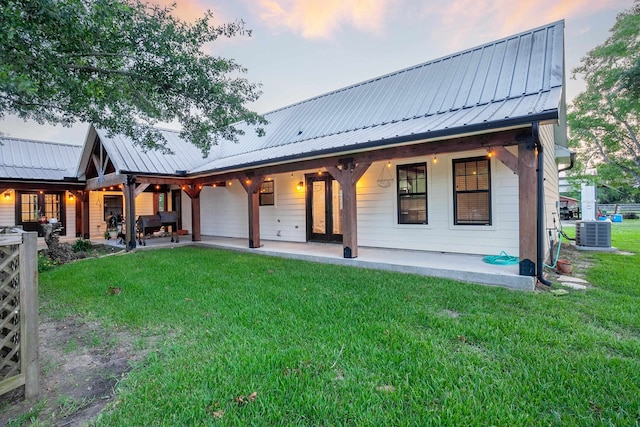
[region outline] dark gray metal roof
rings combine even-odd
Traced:
[[[34,180],[61,181],[66,177],[76,177],[76,169],[82,150],[82,146],[6,137],[0,137],[0,179],[15,179]]]
[[[311,157],[326,153],[339,153],[398,143],[528,124],[540,120],[558,119],[558,111],[564,104],[564,21],[554,23],[458,53],[366,81],[280,109],[264,115],[269,122],[265,127],[266,136],[258,137],[250,126],[240,125],[245,131],[239,143],[223,142],[211,150],[208,162],[189,168],[192,173],[212,172]]]

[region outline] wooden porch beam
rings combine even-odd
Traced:
[[[123,189],[126,210],[125,215],[126,220],[125,241],[126,251],[133,250],[136,246],[136,233],[135,200],[135,192],[136,176],[126,176]]]
[[[181,187],[181,188],[190,199],[191,201],[192,232],[192,241],[201,241],[201,219],[200,198],[200,194],[202,189],[202,185],[185,185]]]
[[[349,161],[343,162],[342,169],[335,166],[327,166],[326,169],[331,176],[338,181],[341,187],[343,200],[342,221],[343,243],[343,258],[356,258],[358,254],[357,225],[357,183],[371,165],[370,162],[359,163],[355,165]]]
[[[516,129],[497,133],[487,134],[424,142],[414,144],[383,148],[373,148],[369,151],[361,152],[347,153],[315,159],[291,161],[290,163],[259,167],[245,171],[264,176],[307,169],[317,169],[331,165],[338,165],[345,157],[349,157],[355,164],[402,158],[425,156],[429,155],[491,148],[495,149],[499,147],[517,145],[522,137],[531,134],[524,129]],[[214,174],[192,178],[192,184],[207,184],[218,181],[234,179],[240,179],[241,172],[235,171],[233,172]]]
[[[85,189],[90,191],[94,190],[98,190],[106,187],[115,186],[121,185],[126,183],[127,177],[128,176],[116,173],[105,175],[103,177],[99,177],[87,179]]]
[[[142,176],[138,175],[136,181],[141,184],[168,185],[176,185],[180,186],[193,184],[192,179],[184,178],[159,177],[153,176]]]
[[[136,185],[134,192],[135,193],[135,197],[137,197],[143,193],[150,185],[149,183],[142,183],[144,184],[140,184]]]
[[[504,147],[497,147],[492,149],[493,153],[498,160],[499,160],[506,166],[515,174],[518,174],[518,163],[519,165],[518,157],[513,154]]]
[[[537,160],[535,146],[533,142],[525,142],[518,145],[518,166],[519,188],[519,257],[520,261],[519,270],[519,275],[530,276],[535,276],[536,271],[537,247],[537,241],[536,237],[537,227]]]
[[[249,248],[257,248],[261,247],[260,238],[259,201],[259,193],[261,186],[265,179],[265,176],[248,176],[244,179],[241,179],[240,181],[248,196],[248,214]]]

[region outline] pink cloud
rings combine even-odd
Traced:
[[[287,28],[307,38],[329,38],[344,25],[352,26],[362,31],[377,33],[381,32],[384,27],[384,17],[391,0],[258,0],[260,11],[260,18],[268,24],[275,28],[282,27]]]

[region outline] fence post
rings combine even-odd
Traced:
[[[20,246],[20,300],[22,307],[20,311],[20,327],[21,355],[20,359],[21,365],[21,371],[25,376],[25,399],[35,398],[39,393],[39,371],[38,354],[39,350],[38,327],[39,323],[38,310],[38,282],[37,259],[37,232],[32,232],[23,233],[23,242]]]

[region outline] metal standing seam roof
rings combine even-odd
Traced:
[[[535,29],[356,84],[285,107],[266,114],[265,136],[257,137],[254,127],[242,122],[235,125],[245,133],[237,138],[240,142],[222,141],[211,149],[208,157],[203,159],[201,151],[180,138],[178,131],[160,130],[174,154],[167,155],[155,150],[143,151],[128,138],[95,129],[118,172],[175,175],[179,171],[195,174],[214,173],[344,152],[350,152],[388,145],[516,126],[524,126],[538,120],[556,120],[564,103],[564,21],[559,21]],[[92,142],[96,135],[89,131],[88,142]]]
[[[236,143],[224,141],[212,149],[208,162],[187,169],[192,173],[213,172],[316,156],[325,153],[337,153],[414,140],[495,129],[510,126],[527,124],[537,120],[555,120],[562,105],[564,77],[564,20],[541,27],[337,90],[266,114],[265,136],[258,137],[251,126],[239,125],[245,132]]]
[[[109,136],[108,132],[100,129],[94,129],[99,137],[118,173],[123,172],[133,172],[168,175],[174,175],[179,171],[188,171],[209,161],[209,159],[204,159],[200,149],[180,138],[178,131],[163,129],[158,129],[166,140],[166,147],[174,153],[166,154],[156,150],[150,150],[144,151],[129,138],[123,135],[115,135]]]
[[[76,176],[76,169],[82,150],[82,146],[77,145],[4,137],[0,137],[0,179],[17,179],[34,180],[61,181],[67,178]]]

